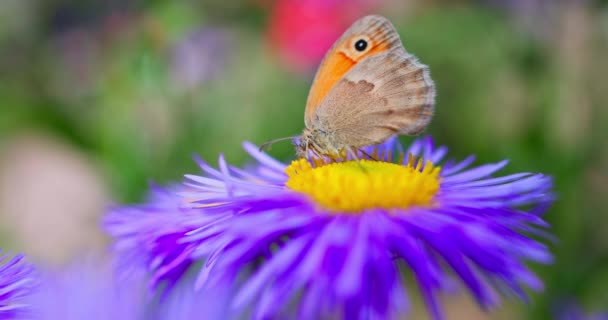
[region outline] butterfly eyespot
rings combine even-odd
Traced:
[[[367,47],[368,46],[368,42],[362,39],[361,39],[357,41],[356,42],[354,46],[356,50],[360,52],[364,51]]]

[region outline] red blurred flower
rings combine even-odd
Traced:
[[[310,72],[315,68],[336,39],[357,19],[377,8],[383,0],[277,0],[272,9],[268,31],[268,35],[271,46],[278,54],[282,64],[288,69],[300,72]]]

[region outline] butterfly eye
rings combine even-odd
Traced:
[[[366,49],[368,45],[367,41],[361,39],[357,41],[354,46],[357,51],[362,52]]]

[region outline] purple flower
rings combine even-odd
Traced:
[[[34,276],[34,270],[33,266],[25,262],[23,255],[18,255],[12,256],[3,253],[0,257],[0,319],[13,319],[17,316],[29,312],[30,306],[25,301],[26,297],[31,294],[36,285],[36,280]]]
[[[286,165],[259,151],[256,146],[246,143],[245,148],[258,163],[246,170],[231,166],[220,156],[218,170],[199,160],[203,176],[188,175],[180,191],[169,198],[178,206],[163,211],[154,200],[151,205],[116,209],[108,214],[106,221],[109,233],[116,238],[118,254],[124,257],[142,253],[154,279],[164,278],[173,283],[183,274],[184,262],[203,261],[196,283],[197,288],[227,281],[237,282],[240,286],[231,303],[236,310],[246,310],[255,318],[317,318],[332,317],[352,319],[391,318],[407,311],[406,282],[403,275],[414,279],[433,318],[442,319],[437,293],[459,283],[470,291],[482,308],[489,309],[499,302],[498,292],[526,299],[524,287],[541,291],[543,283],[524,265],[526,261],[549,263],[553,260],[546,247],[533,238],[543,237],[546,224],[540,216],[553,201],[551,179],[541,174],[520,173],[499,177],[491,176],[506,165],[506,161],[469,168],[474,158],[470,157],[460,162],[443,161],[448,151],[445,147],[434,148],[431,138],[416,140],[406,151],[393,139],[382,145],[368,148],[359,157],[364,158],[371,154],[375,160],[333,162],[325,160],[298,160]]]
[[[174,290],[166,298],[161,300],[156,309],[149,312],[150,316],[145,320],[195,320],[199,319],[212,320],[222,320],[235,318],[230,312],[229,298],[232,293],[230,285],[224,283],[213,288],[207,288],[204,290],[194,291],[191,285],[180,285]]]
[[[92,319],[133,320],[143,319],[146,303],[146,291],[141,281],[132,278],[126,279],[115,276],[109,264],[96,260],[91,260],[73,264],[64,270],[49,271],[41,275],[40,286],[28,301],[32,307],[32,314],[24,319],[41,320],[53,320],[57,319],[70,320]]]
[[[175,84],[175,88],[186,91],[195,89],[205,82],[213,79],[219,75],[223,70],[229,57],[231,46],[232,38],[229,32],[220,28],[207,26],[196,29],[187,35],[177,43],[172,50],[170,67],[171,83]]]
[[[144,273],[153,272],[149,282],[152,289],[163,283],[167,289],[171,289],[189,268],[193,262],[192,254],[195,247],[187,243],[180,243],[185,233],[199,226],[201,217],[199,213],[182,205],[183,200],[175,195],[176,190],[167,191],[157,187],[153,187],[147,203],[135,206],[114,208],[105,220],[105,225],[115,239],[114,249],[122,254],[117,256],[117,263],[124,276],[140,276]]]
[[[85,319],[98,320],[186,320],[201,319],[214,320],[225,319],[228,295],[231,291],[229,286],[225,285],[195,292],[190,285],[187,289],[182,286],[172,291],[172,295],[167,299],[158,299],[145,288],[144,281],[140,273],[133,273],[127,277],[116,273],[111,264],[98,259],[90,259],[69,265],[66,269],[49,271],[40,276],[40,286],[26,298],[31,311],[26,315],[15,319],[34,320],[80,320]]]
[[[600,313],[586,314],[580,307],[580,306],[572,302],[566,302],[561,305],[556,309],[555,318],[557,320],[608,320],[608,313]]]

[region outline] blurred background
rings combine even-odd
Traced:
[[[399,0],[245,0],[167,1],[107,0],[101,1],[3,0],[0,6],[0,247],[24,252],[45,263],[60,264],[79,253],[103,250],[107,242],[97,224],[105,207],[114,203],[131,203],[142,199],[150,182],[167,183],[179,180],[184,173],[198,172],[191,155],[198,154],[213,163],[221,152],[236,165],[248,162],[240,144],[247,140],[259,144],[271,139],[300,133],[303,127],[303,111],[312,76],[325,51],[354,20],[368,13],[383,13],[396,25],[407,50],[429,65],[438,90],[437,114],[428,131],[441,144],[447,144],[456,159],[475,152],[479,162],[511,160],[506,172],[531,171],[554,175],[559,200],[545,216],[559,241],[551,245],[557,261],[553,266],[532,266],[546,283],[545,294],[533,294],[530,307],[510,302],[493,314],[483,315],[469,299],[446,297],[449,319],[550,319],[555,306],[564,301],[574,301],[587,310],[608,310],[608,169],[608,1],[510,0]],[[294,157],[293,146],[278,143],[269,153],[285,161]],[[424,318],[423,308],[416,305],[414,318]]]

